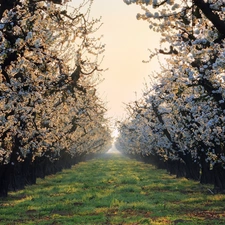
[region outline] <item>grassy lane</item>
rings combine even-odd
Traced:
[[[71,170],[66,170],[56,175],[50,176],[44,180],[39,180],[37,185],[27,187],[26,189],[15,193],[10,193],[9,198],[0,200],[0,224],[18,225],[31,224],[45,225],[49,224],[64,224],[68,225],[79,224],[91,225],[112,224],[134,225],[143,224],[225,224],[225,216],[224,207],[225,195],[211,195],[206,186],[202,186],[195,182],[189,181],[185,179],[176,179],[162,170],[156,170],[150,165],[135,161],[119,155],[113,155],[110,157],[104,157],[75,165]]]

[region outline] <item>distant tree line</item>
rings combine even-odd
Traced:
[[[123,0],[128,4],[134,3],[141,6],[144,13],[136,15],[138,19],[147,20],[154,31],[161,33],[161,47],[151,52],[150,59],[155,56],[164,55],[166,63],[162,62],[161,72],[154,75],[156,82],[147,90],[143,94],[142,98],[127,105],[129,117],[118,125],[120,135],[117,139],[116,147],[126,154],[137,156],[161,168],[165,168],[172,174],[179,176],[184,176],[190,179],[198,180],[203,184],[209,183],[214,185],[214,192],[225,190],[225,65],[225,2],[218,0],[194,0],[178,1],[174,0],[138,1]]]
[[[0,0],[0,136],[0,196],[7,196],[9,190],[23,189],[26,184],[35,184],[37,176],[43,178],[47,175],[67,168],[85,158],[108,150],[111,144],[111,132],[109,128],[109,122],[105,115],[106,111],[104,104],[99,98],[96,92],[96,88],[101,70],[99,68],[99,59],[104,51],[104,46],[98,37],[94,37],[94,32],[101,26],[100,19],[90,19],[90,10],[92,1],[85,1],[75,8],[71,7],[68,0]]]

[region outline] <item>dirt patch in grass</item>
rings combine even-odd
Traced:
[[[122,214],[121,212],[123,218],[125,218],[129,216],[136,216],[138,215],[143,217],[144,218],[150,218],[150,217],[152,213],[150,211],[146,211],[131,209],[125,209],[127,210],[122,210]]]
[[[71,216],[72,215],[71,212],[66,211],[68,210],[54,210],[50,213],[53,215],[56,214],[62,216]]]
[[[34,210],[27,210],[26,213],[28,215],[37,214],[38,212],[39,211],[32,209]]]
[[[85,203],[81,202],[74,202],[73,205],[76,206],[81,206]]]
[[[217,220],[221,218],[222,215],[224,218],[225,214],[224,212],[205,211],[197,210],[197,211],[190,213],[189,214],[190,217],[197,217],[210,220]]]

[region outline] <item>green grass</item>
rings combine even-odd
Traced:
[[[33,225],[48,225],[52,224],[57,225],[92,224],[90,225],[113,224],[133,225],[144,224],[207,224],[212,225],[221,224],[225,224],[225,213],[224,208],[225,195],[219,194],[214,196],[207,190],[208,186],[203,186],[195,182],[183,178],[178,180],[173,176],[168,175],[164,170],[157,170],[152,166],[114,154],[110,156],[96,159],[80,163],[76,165],[70,170],[66,170],[55,175],[49,176],[45,180],[38,179],[37,185],[29,186],[24,190],[12,193],[10,193],[8,199],[0,199],[0,225],[22,225],[26,224]]]

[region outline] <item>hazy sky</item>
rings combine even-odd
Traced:
[[[136,99],[136,93],[138,98],[141,96],[145,81],[150,82],[148,77],[156,67],[157,61],[150,63],[142,63],[142,60],[149,60],[149,53],[148,49],[153,49],[157,47],[159,42],[158,39],[158,34],[152,32],[148,27],[148,23],[145,21],[137,21],[136,16],[137,12],[142,12],[139,6],[135,5],[127,5],[121,0],[94,0],[91,12],[91,15],[96,18],[102,17],[103,26],[100,28],[99,33],[104,35],[102,42],[106,44],[105,58],[102,64],[102,68],[108,68],[110,69],[103,73],[104,81],[99,86],[98,90],[102,99],[107,102],[107,105],[109,109],[108,115],[117,119],[125,116],[124,104]],[[82,0],[73,0],[73,2],[82,2]]]

